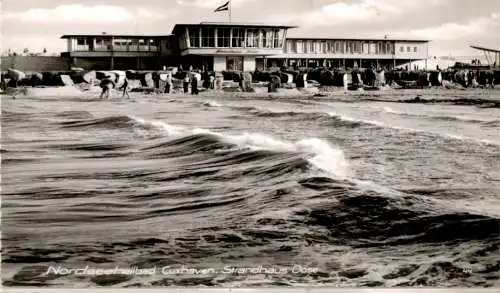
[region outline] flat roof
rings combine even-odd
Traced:
[[[488,52],[493,53],[500,53],[500,50],[485,48],[486,47],[475,46],[471,45],[470,47],[475,49]]]
[[[287,35],[286,39],[289,40],[346,40],[373,41],[394,41],[415,42],[430,42],[430,40],[425,40],[405,39],[392,39],[386,38],[388,39],[382,38],[361,38],[355,37],[351,38],[343,37],[336,38],[332,37],[302,37],[288,37]]]
[[[61,39],[76,37],[108,37],[127,38],[152,38],[165,37],[174,36],[170,34],[168,35],[133,35],[113,34],[72,34],[70,35],[65,35],[61,36]]]

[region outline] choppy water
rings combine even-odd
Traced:
[[[104,101],[87,98],[3,99],[2,104],[2,251],[4,285],[67,286],[298,286],[308,284],[332,286],[494,286],[500,283],[500,109],[442,104],[406,104],[338,97],[322,98],[221,97],[205,95],[197,97],[137,96],[133,99]],[[50,266],[70,268],[158,268],[154,275],[117,275],[94,277],[90,275],[43,275]],[[167,266],[174,268],[211,269],[206,273],[166,274],[160,270]],[[228,272],[228,268],[259,268],[261,273],[236,271]],[[500,99],[500,92],[490,92],[491,98]],[[317,270],[299,272],[298,266]]]

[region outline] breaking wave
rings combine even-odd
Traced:
[[[234,134],[215,132],[207,129],[199,128],[190,129],[178,126],[171,125],[161,121],[143,119],[138,117],[128,116],[115,116],[110,117],[80,121],[62,122],[62,127],[83,129],[92,128],[103,128],[133,130],[152,131],[156,133],[161,132],[163,135],[176,140],[164,142],[164,146],[170,146],[175,147],[175,143],[183,144],[183,150],[187,153],[202,150],[208,148],[212,151],[219,153],[244,149],[254,151],[271,151],[283,153],[300,153],[313,165],[322,170],[340,176],[346,176],[348,173],[348,165],[344,157],[343,151],[333,146],[327,141],[317,138],[307,138],[293,142],[282,140],[265,134],[257,133],[252,133]],[[186,141],[192,143],[190,146],[196,146],[196,149],[186,148]]]

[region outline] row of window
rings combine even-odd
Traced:
[[[140,45],[140,46],[144,45],[157,46],[157,41],[153,39],[118,39],[110,40],[112,39],[94,38],[77,38],[76,41],[77,46],[95,46],[106,46],[111,44],[120,46],[121,45]]]
[[[319,53],[348,54],[394,54],[394,44],[390,42],[371,42],[357,41],[335,40],[287,40],[285,48],[285,53]]]
[[[412,48],[411,46],[407,46],[406,48],[406,52],[415,52],[415,54],[418,50],[418,48],[419,47],[415,46]],[[401,53],[405,52],[405,47],[403,46],[400,47],[400,51]]]
[[[233,28],[188,28],[189,46],[192,47],[221,47],[226,48],[230,47],[243,48],[247,47],[252,48],[282,48],[285,34],[284,29],[255,29]],[[186,38],[181,36],[181,45],[185,42]]]
[[[157,46],[139,45],[117,45],[99,46],[91,47],[87,45],[83,45],[74,47],[72,51],[79,51],[100,52],[117,51],[128,52],[126,51],[135,52],[157,52],[161,49]]]

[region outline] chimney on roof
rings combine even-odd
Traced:
[[[102,35],[106,35],[106,32],[102,32]]]

